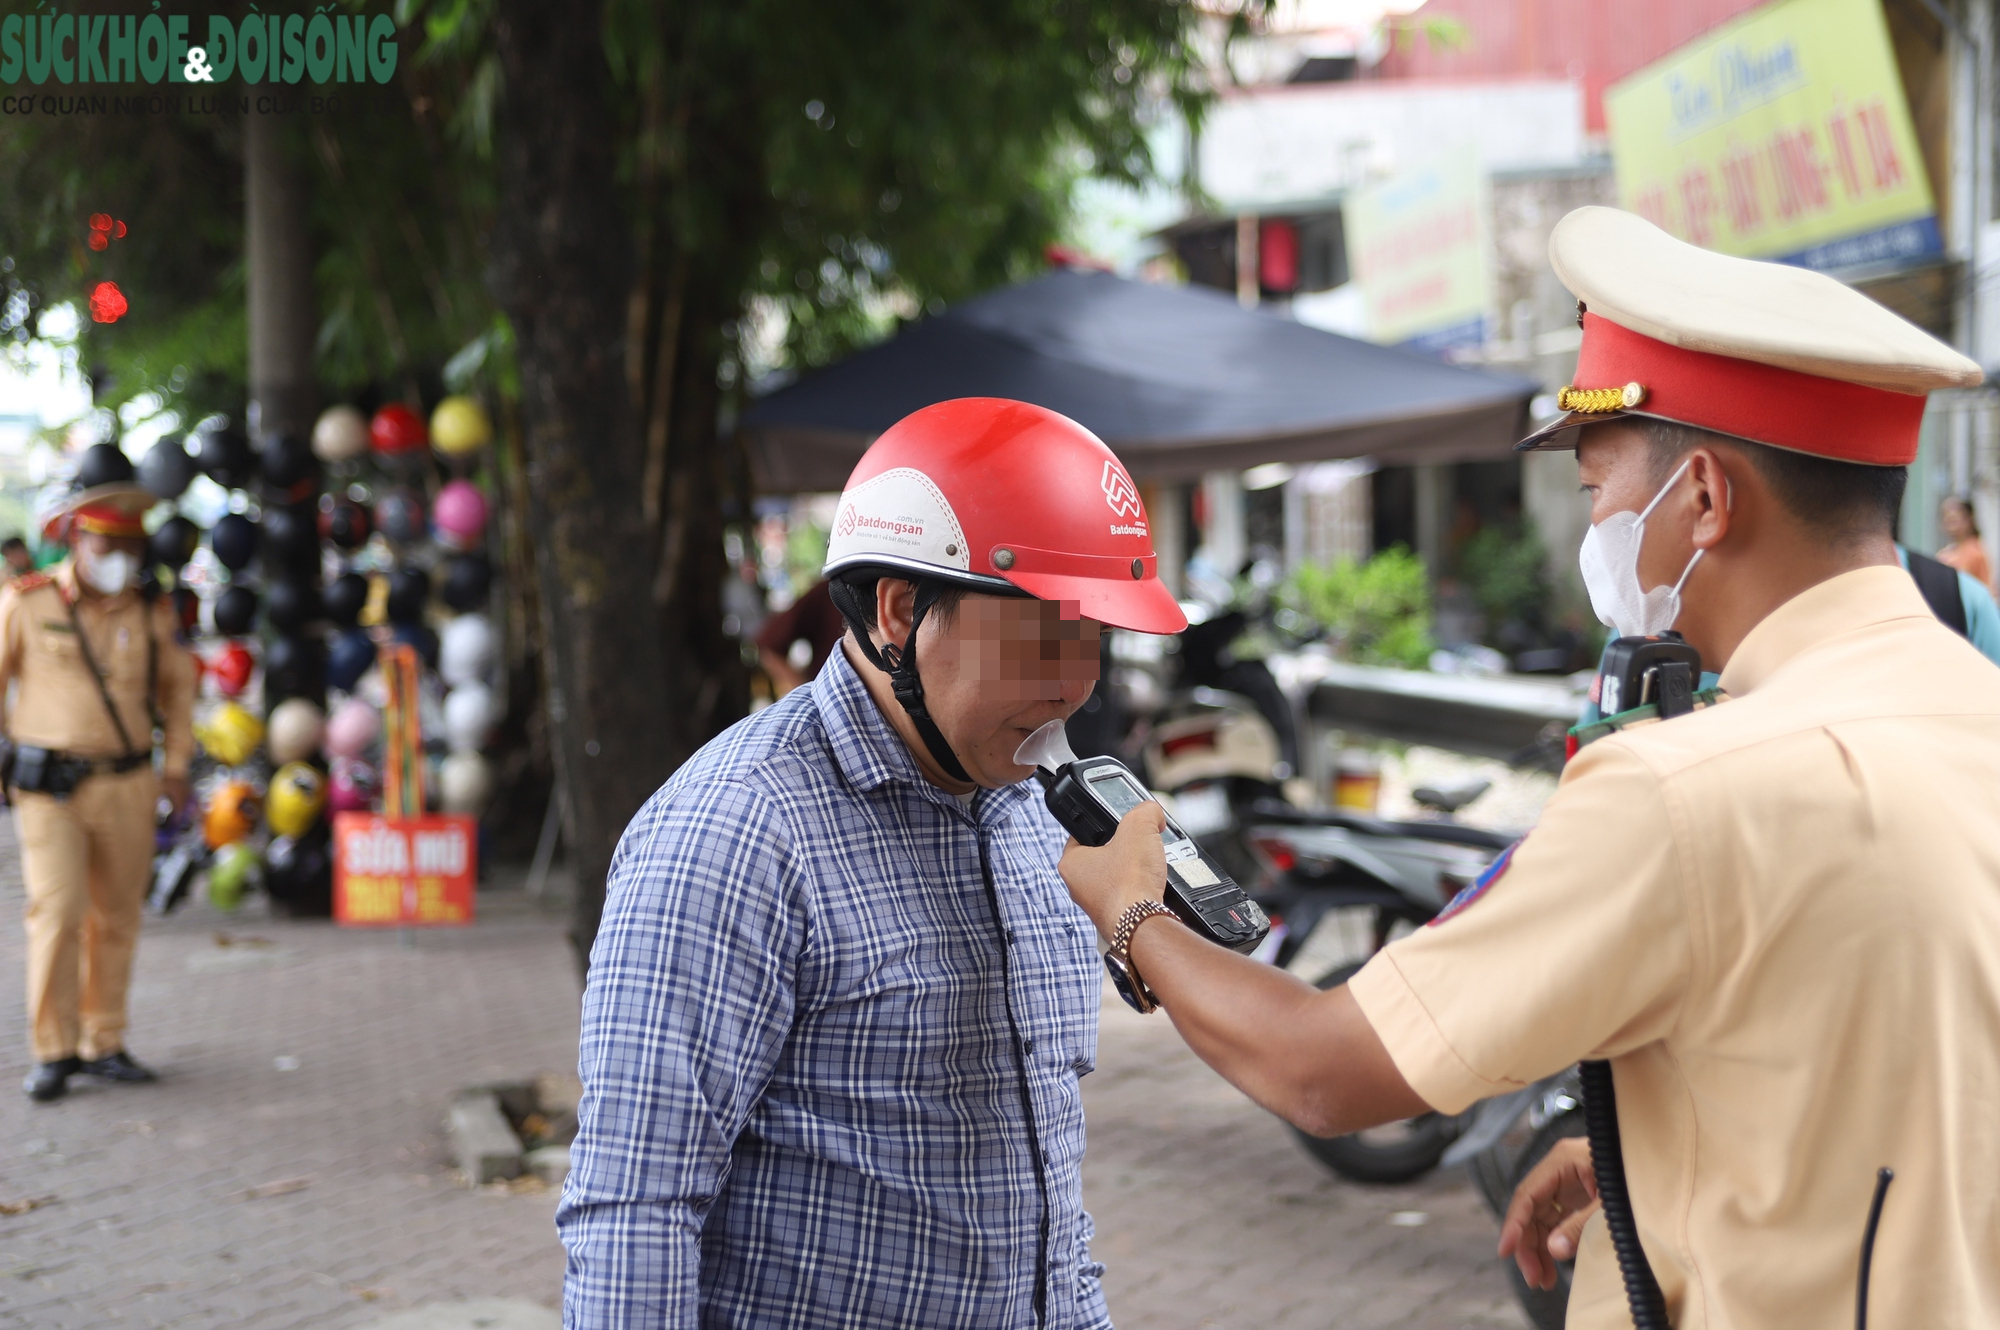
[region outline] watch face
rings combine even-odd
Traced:
[[[1122,999],[1136,1011],[1147,1015],[1158,1005],[1144,994],[1136,977],[1126,963],[1107,952],[1103,958],[1114,987]]]

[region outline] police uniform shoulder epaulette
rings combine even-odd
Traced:
[[[47,573],[38,571],[21,574],[15,577],[9,585],[17,592],[23,594],[48,586],[56,585],[54,577]]]

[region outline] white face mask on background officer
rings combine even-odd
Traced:
[[[92,533],[79,538],[77,549],[77,570],[79,578],[94,591],[106,596],[116,596],[131,587],[136,580],[139,568],[139,556],[134,551],[122,547],[125,542]]]

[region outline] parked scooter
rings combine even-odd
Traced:
[[[1572,1067],[1520,1090],[1475,1104],[1462,1118],[1462,1133],[1439,1161],[1445,1166],[1464,1164],[1497,1220],[1504,1217],[1516,1187],[1561,1139],[1585,1135],[1579,1072]],[[1556,1287],[1547,1291],[1529,1286],[1512,1260],[1504,1264],[1518,1303],[1537,1330],[1563,1330],[1574,1262],[1558,1262]]]
[[[1434,820],[1389,821],[1344,810],[1302,810],[1274,803],[1260,804],[1243,835],[1268,868],[1258,899],[1284,934],[1271,959],[1298,972],[1298,961],[1308,961],[1306,977],[1324,990],[1343,984],[1389,941],[1429,921],[1509,845],[1509,837],[1452,821],[1452,815],[1485,792],[1490,782],[1478,781],[1452,789],[1419,788],[1412,796],[1434,814]],[[1354,1180],[1376,1183],[1406,1182],[1435,1168],[1463,1129],[1464,1117],[1432,1113],[1331,1139],[1298,1133],[1303,1146],[1330,1170]],[[1338,964],[1314,976],[1307,948],[1326,929],[1343,935]]]

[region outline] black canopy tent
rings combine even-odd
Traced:
[[[969,395],[1028,400],[1073,417],[1106,441],[1139,479],[1185,480],[1208,470],[1365,456],[1387,463],[1501,459],[1526,429],[1527,403],[1538,388],[1528,379],[1444,364],[1421,355],[1361,342],[1239,306],[1230,296],[1207,289],[1150,285],[1099,272],[1063,270],[961,304],[754,402],[740,424],[760,490],[770,493],[838,490],[870,441],[904,415],[938,401]]]

